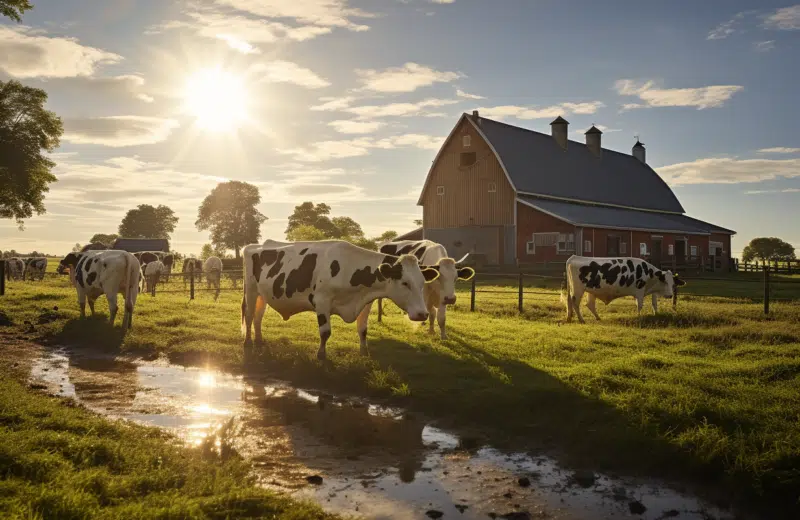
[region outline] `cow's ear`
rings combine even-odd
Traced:
[[[433,268],[428,267],[421,270],[426,283],[430,283],[438,278],[440,274],[438,270]]]
[[[471,279],[475,274],[475,270],[470,267],[463,267],[457,270],[458,279],[467,281]]]
[[[673,275],[675,285],[681,287],[679,286],[684,286],[687,284],[686,283],[683,279],[679,278],[679,276],[677,273]]]

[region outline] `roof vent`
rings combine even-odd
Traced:
[[[596,157],[600,158],[602,154],[601,140],[602,132],[594,125],[585,132],[586,146]]]
[[[481,122],[479,116],[479,111],[477,110],[473,110],[472,114],[472,118],[474,122],[480,126],[481,124]]]
[[[646,165],[646,151],[644,145],[639,140],[638,136],[635,144],[632,149],[632,155],[637,159]]]
[[[568,141],[568,122],[559,115],[555,120],[550,123],[551,127],[551,135],[562,149],[566,150]]]

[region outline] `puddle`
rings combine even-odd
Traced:
[[[381,407],[356,399],[343,399],[323,393],[298,389],[279,381],[228,374],[211,369],[188,368],[157,362],[132,362],[53,351],[34,363],[30,378],[45,383],[62,396],[70,396],[101,413],[167,429],[189,444],[198,445],[227,424],[229,443],[236,451],[252,460],[262,485],[296,496],[313,499],[329,510],[376,519],[438,518],[434,511],[442,513],[442,518],[484,519],[489,518],[594,519],[598,518],[687,519],[727,519],[735,516],[706,504],[697,498],[651,483],[596,474],[578,475],[563,469],[551,458],[502,453],[487,446],[470,452],[458,451],[459,437],[430,425],[403,410]],[[322,483],[309,483],[307,477],[322,476]]]

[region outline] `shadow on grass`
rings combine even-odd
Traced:
[[[48,342],[55,344],[95,348],[109,354],[116,354],[120,353],[125,336],[120,325],[113,326],[106,315],[99,314],[83,318],[77,318],[68,320],[63,327],[47,337]]]

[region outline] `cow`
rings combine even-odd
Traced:
[[[412,255],[393,256],[367,250],[341,240],[326,240],[313,242],[297,243],[276,247],[252,244],[243,249],[244,279],[241,317],[245,348],[252,346],[251,325],[255,325],[255,344],[262,344],[261,323],[267,305],[273,308],[286,320],[299,312],[310,311],[316,313],[321,343],[316,357],[321,360],[326,360],[326,344],[331,334],[331,315],[338,315],[347,323],[353,323],[368,303],[380,297],[390,298],[414,321],[425,321],[428,317],[423,297],[424,284],[434,280],[440,275],[436,269],[421,268],[418,259]]]
[[[160,260],[155,260],[144,266],[144,275],[146,282],[145,287],[145,291],[150,292],[153,297],[155,295],[156,286],[161,276],[166,270],[166,268]]]
[[[163,274],[165,278],[165,282],[169,282],[170,275],[172,271],[174,262],[174,255],[171,253],[166,253],[162,256],[161,261],[165,267],[164,273]]]
[[[133,253],[133,254],[137,259],[145,270],[147,265],[151,262],[157,261],[161,261],[165,267],[161,274],[164,276],[166,282],[169,282],[169,275],[172,269],[174,260],[173,254],[161,251],[141,251]]]
[[[5,272],[7,280],[24,280],[25,276],[25,262],[18,257],[13,257],[6,260],[6,270]]]
[[[117,294],[122,292],[124,303],[124,311],[121,329],[125,332],[132,327],[132,318],[135,304],[140,288],[141,265],[131,253],[119,250],[98,250],[68,254],[59,264],[58,272],[63,273],[65,269],[69,269],[70,280],[77,290],[81,318],[85,318],[85,309],[87,298],[92,315],[94,315],[94,302],[101,294],[105,294],[108,301],[111,325],[113,325],[118,309]]]
[[[83,246],[80,251],[80,252],[84,252],[92,250],[106,250],[110,249],[106,245],[99,242],[94,242]]]
[[[587,306],[598,321],[600,318],[596,311],[596,298],[608,304],[615,299],[631,295],[637,300],[637,308],[640,316],[645,295],[652,295],[653,312],[657,313],[657,297],[672,298],[676,287],[683,286],[685,282],[669,270],[661,270],[644,260],[636,258],[621,258],[587,257],[572,255],[566,262],[566,285],[562,290],[562,301],[567,303],[567,322],[571,322],[573,311],[577,316],[580,323],[585,323],[580,310],[580,305],[584,292],[589,292]]]
[[[200,259],[192,258],[185,258],[183,263],[182,270],[184,285],[184,289],[185,289],[187,281],[189,279],[189,275],[194,265],[194,276],[197,281],[200,281],[202,273],[203,267],[203,263]]]
[[[39,281],[43,280],[47,267],[48,261],[46,257],[28,257],[23,259],[25,265],[23,281],[27,275],[30,274],[30,280],[34,280],[34,276],[38,276]]]
[[[217,300],[220,292],[220,288],[221,276],[223,268],[222,262],[220,258],[216,256],[211,256],[204,262],[203,271],[206,275],[207,287],[210,291],[212,284],[216,290],[214,299]]]
[[[457,262],[448,256],[444,246],[429,240],[421,240],[419,241],[390,241],[379,244],[379,252],[392,255],[412,254],[417,257],[422,265],[431,266],[439,271],[440,275],[435,282],[425,285],[424,295],[429,315],[429,333],[434,334],[434,320],[437,319],[440,330],[441,339],[447,339],[445,324],[446,320],[446,306],[456,303],[455,284],[457,280],[469,280],[476,274],[472,268],[461,266],[462,259]],[[371,308],[370,303],[365,310],[366,314],[362,319],[366,320]]]

